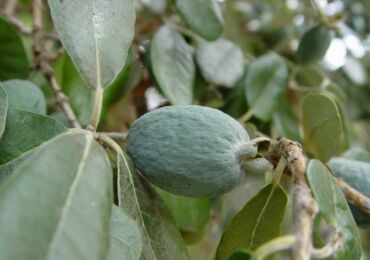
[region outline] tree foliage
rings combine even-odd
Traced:
[[[272,255],[277,259],[306,259],[331,257],[335,259],[354,260],[370,258],[370,205],[369,188],[366,184],[370,182],[370,84],[369,75],[370,3],[364,0],[309,1],[197,0],[3,0],[0,4],[0,259],[9,260],[31,259],[263,259]],[[213,198],[179,196],[158,188],[143,177],[126,151],[126,136],[135,120],[150,111],[168,105],[199,105],[218,109],[238,120],[251,138],[253,159],[244,163],[258,172],[268,162],[274,168],[261,174],[249,174],[232,192]],[[214,165],[201,165],[208,172],[212,172]],[[212,130],[226,129],[223,121]],[[190,148],[189,155],[198,153]],[[161,165],[172,163],[162,160]]]

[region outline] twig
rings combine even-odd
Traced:
[[[27,27],[22,21],[15,17],[15,16],[4,13],[1,13],[6,20],[11,24],[21,33],[25,35],[31,35],[32,33],[32,32],[31,28]]]
[[[370,215],[370,198],[358,191],[343,180],[339,178],[336,178],[336,183],[339,185],[343,192],[346,198],[346,200],[354,205],[358,208]]]
[[[311,255],[312,245],[312,226],[313,220],[318,211],[318,207],[311,193],[311,191],[308,185],[305,177],[306,165],[306,161],[302,153],[302,149],[300,144],[284,138],[279,138],[276,143],[281,154],[287,161],[287,165],[293,176],[294,189],[293,194],[294,220],[296,241],[293,247],[292,256],[293,260],[309,260]]]
[[[288,236],[284,236],[278,237],[267,242],[262,245],[256,249],[253,253],[253,255],[252,260],[262,260],[266,258],[270,255],[277,252],[289,249],[292,247],[296,240],[296,237],[293,235],[286,235]]]
[[[57,103],[64,113],[72,127],[77,128],[82,128],[76,117],[69,103],[67,98],[62,91],[55,77],[53,70],[48,61],[45,51],[44,41],[42,29],[42,17],[43,5],[42,0],[33,0],[32,6],[33,16],[33,29],[32,33],[34,42],[33,48],[34,54],[34,67],[42,72],[42,73],[49,83],[54,92],[56,99]]]
[[[338,229],[336,229],[336,231],[333,237],[330,242],[323,247],[318,249],[314,248],[313,248],[311,252],[311,256],[316,259],[322,259],[330,257],[332,255],[340,249],[342,245],[342,235]]]
[[[15,11],[16,7],[18,3],[18,0],[7,0],[4,5],[3,8],[3,13],[9,15],[13,15]]]
[[[5,3],[1,12],[1,15],[11,24],[16,27],[17,30],[21,33],[27,35],[31,35],[32,31],[31,28],[27,27],[23,22],[14,16],[14,13],[18,3],[18,0],[7,0]]]
[[[63,55],[65,51],[64,52],[64,48],[60,47],[62,48],[59,48],[56,52],[51,55],[48,56],[47,59],[49,63],[51,63],[55,61]]]
[[[251,107],[248,111],[239,118],[239,122],[242,124],[246,123],[254,114],[254,111]]]

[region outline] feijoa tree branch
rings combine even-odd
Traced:
[[[32,6],[33,18],[33,24],[32,37],[33,35],[34,68],[40,71],[44,76],[49,83],[53,91],[58,105],[63,112],[66,116],[71,126],[75,128],[81,128],[81,126],[70,104],[69,104],[67,96],[63,93],[55,77],[54,72],[51,66],[50,66],[48,57],[44,45],[45,41],[42,29],[43,27],[43,5],[42,0],[33,0]]]
[[[342,179],[338,178],[336,178],[336,182],[338,186],[339,185],[343,192],[348,202],[354,205],[363,211],[370,215],[370,198],[366,196],[357,190]]]
[[[18,4],[18,0],[6,0],[2,10],[1,15],[21,33],[25,35],[31,35],[32,31],[31,28],[27,27],[22,21],[15,16],[14,15],[15,10]]]

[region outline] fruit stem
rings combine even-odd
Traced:
[[[254,114],[254,112],[253,108],[250,108],[246,113],[239,118],[239,122],[242,124],[243,124],[249,120]]]
[[[284,170],[287,165],[287,162],[285,158],[283,157],[281,157],[277,166],[275,169],[273,176],[273,179],[275,184],[279,184],[280,182],[281,177]]]
[[[293,235],[286,235],[288,236],[283,236],[273,239],[257,248],[254,252],[252,259],[253,260],[262,260],[269,256],[270,255],[276,252],[289,249],[293,246],[296,240],[295,236]]]

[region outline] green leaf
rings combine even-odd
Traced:
[[[214,0],[176,0],[176,6],[179,12],[192,30],[197,33],[205,39],[211,41],[215,40],[220,37],[223,31],[223,21],[219,4]]]
[[[328,161],[332,156],[338,153],[339,144],[342,134],[342,121],[337,107],[334,101],[330,98],[321,94],[309,94],[304,97],[302,106],[303,114],[304,143],[309,152],[310,152],[317,158],[324,162]]]
[[[185,40],[180,33],[171,28],[168,24],[161,27],[155,35],[151,43],[150,52],[150,58],[152,62],[152,69],[155,77],[160,87],[164,94],[170,101],[174,105],[192,104],[193,95],[193,86],[195,75],[195,65],[193,59],[193,49]]]
[[[177,226],[178,226],[181,231],[193,232],[197,232],[202,230],[207,223],[210,217],[211,207],[210,202],[208,198],[197,198],[181,196],[170,193],[158,188],[156,190],[171,213]]]
[[[110,260],[126,259],[127,260],[135,260],[139,259],[141,253],[142,247],[142,243],[140,230],[138,226],[134,220],[130,217],[120,208],[114,205],[112,208],[112,213],[110,221],[111,225],[110,238],[110,247],[107,259]]]
[[[11,80],[3,82],[4,89],[6,90],[8,97],[9,107],[14,109],[23,110],[39,114],[46,115],[46,103],[44,95],[42,91],[36,85],[29,81],[23,80]]]
[[[130,46],[134,36],[135,15],[134,0],[122,0],[100,1],[93,0],[85,1],[82,5],[80,0],[61,1],[59,0],[48,0],[52,17],[63,46],[71,57],[78,70],[84,77],[91,88],[100,88],[108,86],[113,80],[122,68],[126,58]]]
[[[221,85],[227,87],[231,87],[235,86],[239,79],[243,76],[244,70],[244,58],[243,53],[239,47],[232,42],[228,40],[224,39],[219,39],[219,40],[212,42],[201,41],[196,51],[196,58],[202,73],[205,79],[215,84]]]
[[[8,112],[8,99],[7,94],[1,83],[0,84],[0,139],[1,139],[5,130],[7,114]]]
[[[287,195],[283,189],[278,185],[269,184],[264,187],[250,200],[246,204],[241,211],[236,214],[226,228],[223,234],[217,249],[216,259],[224,260],[229,258],[234,252],[243,248],[253,250],[264,243],[278,236],[280,232],[280,225],[283,219],[284,214],[287,201]]]
[[[44,142],[65,131],[66,128],[52,118],[21,110],[9,109],[7,118],[6,127],[3,137],[0,141],[0,165],[5,164],[23,155]]]
[[[92,133],[86,131],[78,133],[71,132],[60,135],[41,147],[28,159],[19,166],[13,175],[6,180],[0,187],[0,259],[36,259],[102,259],[107,255],[109,244],[110,216],[112,201],[112,177],[111,166],[107,155],[104,150],[94,139]]]
[[[330,45],[332,38],[332,34],[329,29],[322,25],[316,25],[307,31],[303,36],[299,44],[297,52],[297,58],[300,64],[310,64],[318,62],[323,58],[326,52]]]
[[[248,103],[254,112],[253,115],[264,121],[269,121],[279,105],[279,101],[282,96],[283,95],[287,85],[288,75],[288,70],[283,60],[275,53],[271,53],[263,56],[252,62],[249,67],[246,79],[246,90],[245,88]]]
[[[239,118],[240,117],[246,112],[248,108],[246,99],[244,94],[245,90],[245,80],[247,73],[248,66],[245,66],[245,70],[244,74],[242,78],[231,91],[227,97],[226,99],[226,103],[222,110],[226,113],[235,118]]]
[[[24,79],[28,77],[30,66],[28,58],[21,38],[17,32],[15,28],[2,18],[0,16],[0,81],[16,78],[20,79]]]
[[[141,259],[188,259],[188,254],[185,247],[184,242],[178,229],[172,218],[160,199],[153,189],[144,179],[140,177],[131,160],[126,154],[119,153],[117,162],[118,174],[118,181],[119,206],[130,216],[134,219],[139,226],[142,234],[143,244],[143,249]]]
[[[320,212],[328,223],[333,225],[338,228],[342,235],[342,241],[343,239],[342,247],[336,254],[335,259],[341,260],[354,259],[360,259],[361,255],[361,244],[357,227],[352,215],[350,209],[340,188],[336,184],[331,174],[324,164],[323,164],[318,160],[314,159],[309,162],[307,169],[307,177],[314,196],[319,206]]]
[[[301,138],[299,130],[299,125],[297,116],[294,112],[294,107],[292,103],[287,98],[283,96],[280,100],[273,115],[273,127],[275,127],[278,133],[278,135],[283,136],[292,140],[296,141],[301,142]]]
[[[56,76],[59,83],[62,87],[63,92],[68,98],[73,110],[74,110],[79,121],[82,125],[86,125],[89,123],[94,100],[94,93],[92,89],[88,88],[86,83],[78,72],[70,57],[66,54],[58,60],[58,64],[56,64]]]

